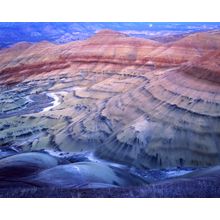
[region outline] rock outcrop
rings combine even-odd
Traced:
[[[26,149],[54,148],[69,151],[94,150],[101,157],[106,158],[142,168],[157,167],[192,166],[206,166],[220,164],[220,32],[216,31],[193,34],[171,43],[161,43],[154,41],[129,37],[123,34],[109,30],[103,30],[87,40],[74,42],[63,45],[57,45],[47,42],[32,44],[16,45],[0,51],[0,81],[2,88],[1,100],[5,104],[1,105],[1,112],[5,113],[24,108],[28,102],[26,97],[35,94],[53,93],[59,98],[60,104],[48,111],[37,110],[30,114],[14,117],[7,117],[0,120],[0,145],[21,145]],[[16,97],[18,91],[20,98]]]

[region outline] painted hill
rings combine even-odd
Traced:
[[[52,148],[70,151],[78,151],[91,150],[101,157],[117,161],[142,168],[157,167],[192,166],[208,166],[220,163],[220,151],[219,147],[220,137],[220,68],[219,61],[220,35],[218,31],[204,32],[189,35],[172,43],[160,43],[155,41],[131,37],[123,33],[109,30],[103,30],[86,40],[71,42],[67,44],[59,45],[48,42],[43,42],[35,44],[19,44],[0,51],[0,80],[3,91],[0,98],[5,105],[1,105],[0,140],[1,145],[17,145],[25,149],[35,149]],[[56,96],[59,101],[47,111],[43,110],[48,100],[42,97],[46,94],[52,97]],[[31,98],[33,103],[41,103],[42,108],[31,108],[26,96]],[[21,112],[15,118],[13,112]],[[32,112],[25,111],[28,107]],[[19,99],[14,95],[19,93]]]

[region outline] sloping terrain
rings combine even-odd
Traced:
[[[74,152],[94,151],[97,156],[140,168],[165,168],[178,166],[183,167],[198,167],[220,164],[220,33],[216,31],[192,34],[171,43],[160,43],[155,41],[130,37],[125,34],[109,30],[102,30],[87,40],[73,42],[61,45],[45,42],[35,44],[25,43],[16,44],[10,48],[0,50],[0,82],[1,86],[0,103],[0,146],[13,146],[24,151],[28,150],[50,149]]]

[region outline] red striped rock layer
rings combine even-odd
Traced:
[[[73,85],[84,88],[76,91],[70,98],[78,103],[89,106],[90,111],[84,111],[81,115],[68,111],[74,122],[57,130],[53,128],[53,142],[62,149],[76,149],[91,145],[96,147],[97,153],[102,157],[142,167],[202,166],[206,166],[220,163],[220,60],[220,37],[219,32],[196,33],[183,38],[175,42],[164,44],[153,41],[128,37],[126,35],[111,31],[102,31],[91,38],[84,41],[69,43],[65,45],[56,45],[45,42],[39,44],[15,46],[9,49],[2,50],[0,54],[0,72],[1,84],[10,84],[24,81],[28,82],[37,80],[40,87],[41,80],[53,77],[58,79],[64,75],[74,81]],[[61,107],[46,114],[63,115],[67,114]],[[69,98],[63,101],[63,106],[71,106]]]
[[[198,63],[213,57],[214,61],[219,60],[219,32],[209,33],[199,33],[191,35],[173,43],[166,44],[162,44],[154,41],[129,37],[123,34],[109,30],[99,32],[88,40],[70,43],[63,45],[57,45],[46,42],[35,44],[31,44],[23,43],[16,45],[9,49],[5,49],[0,52],[0,60],[1,58],[0,69],[1,83],[10,83],[22,81],[27,77],[34,75],[47,73],[58,69],[62,70],[68,67],[72,67],[73,71],[77,72],[82,69],[86,70],[109,71],[125,71],[129,68],[135,70],[139,67],[144,68],[146,66],[166,67],[177,66],[184,63],[191,62]],[[214,67],[219,72],[219,64]],[[209,61],[208,66],[212,66]]]

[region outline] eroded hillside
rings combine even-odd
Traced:
[[[84,41],[78,41],[62,45],[58,45],[47,42],[43,42],[35,44],[21,43],[0,51],[0,81],[1,85],[0,104],[0,145],[5,146],[19,146],[23,150],[32,150],[50,148],[58,150],[79,152],[84,151],[95,151],[100,157],[144,168],[187,166],[206,166],[220,164],[220,33],[216,31],[192,34],[177,41],[165,44],[150,40],[129,37],[123,33],[105,30]]]

